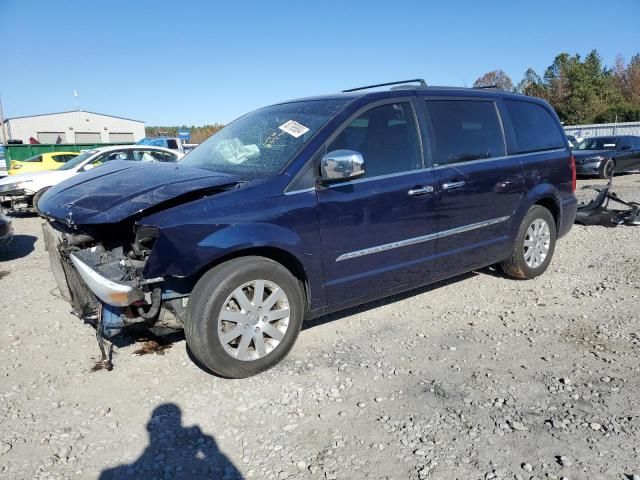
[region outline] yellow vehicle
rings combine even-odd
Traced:
[[[79,152],[49,152],[40,154],[24,160],[11,160],[8,172],[9,175],[13,175],[26,172],[31,172],[47,170],[55,170],[70,160],[79,155]]]

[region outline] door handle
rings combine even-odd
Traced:
[[[411,196],[417,196],[426,194],[431,193],[435,190],[432,186],[422,186],[420,187],[415,187],[411,189],[406,193]]]
[[[449,182],[442,184],[442,189],[445,190],[451,190],[459,188],[465,185],[465,181],[452,181],[454,182]]]

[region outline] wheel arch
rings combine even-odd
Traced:
[[[557,200],[553,197],[549,196],[545,196],[537,200],[533,205],[539,205],[544,207],[550,211],[554,219],[556,226],[556,231],[559,231],[560,227],[560,206]]]
[[[201,277],[214,267],[234,259],[250,256],[258,256],[270,259],[282,265],[295,277],[300,281],[303,287],[303,292],[305,296],[305,301],[307,312],[311,309],[311,287],[307,273],[301,261],[291,252],[281,248],[272,246],[253,246],[234,250],[223,255],[210,262],[201,268],[193,277],[193,281],[194,285]]]
[[[559,231],[562,224],[562,208],[561,210],[562,201],[558,190],[553,186],[549,184],[539,184],[528,192],[521,201],[513,216],[513,220],[511,224],[511,232],[514,237],[516,235],[522,221],[530,208],[534,205],[539,205],[548,209],[551,213],[554,219],[557,231]]]

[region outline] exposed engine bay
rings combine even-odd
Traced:
[[[126,326],[144,323],[149,327],[178,330],[183,328],[189,289],[183,289],[179,280],[174,280],[174,287],[162,277],[145,279],[142,273],[157,235],[157,228],[137,226],[131,221],[113,225],[100,225],[74,228],[54,220],[43,223],[44,237],[52,268],[61,296],[72,305],[74,313],[84,321],[96,327],[99,344],[105,358],[102,337],[112,337],[120,333]]]

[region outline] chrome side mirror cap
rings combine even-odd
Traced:
[[[357,178],[365,175],[365,165],[363,157],[361,153],[353,150],[340,149],[328,153],[323,156],[321,162],[321,180],[324,182],[330,182],[343,181]]]

